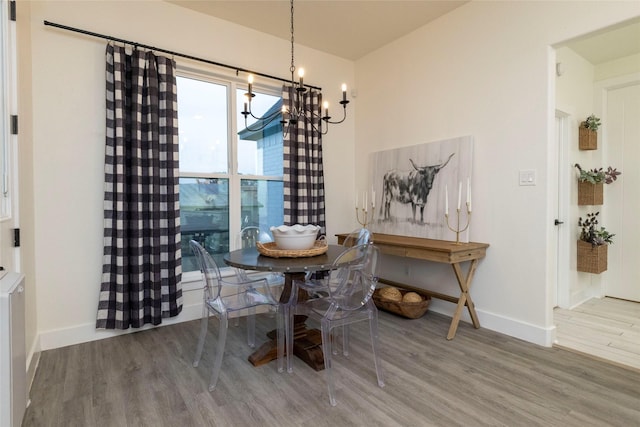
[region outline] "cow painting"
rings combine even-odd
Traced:
[[[439,171],[446,166],[455,153],[452,153],[444,163],[438,165],[426,166],[417,166],[412,159],[408,159],[414,169],[407,174],[394,171],[389,171],[384,175],[383,180],[382,202],[381,204],[380,213],[385,221],[390,220],[390,210],[391,202],[393,201],[405,204],[411,204],[412,214],[414,224],[416,221],[416,208],[420,207],[420,223],[424,223],[424,208],[426,204],[429,193],[433,186],[434,180]]]

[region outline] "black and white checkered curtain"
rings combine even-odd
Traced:
[[[136,49],[129,55],[123,47],[108,44],[106,56],[106,126],[103,272],[96,327],[107,329],[122,329],[141,327],[146,324],[160,324],[164,318],[178,315],[182,311],[181,266],[177,108],[175,61]]]
[[[324,179],[323,173],[322,136],[315,128],[319,127],[321,99],[321,93],[315,90],[307,90],[304,94],[304,105],[309,110],[317,112],[317,116],[313,125],[305,120],[299,120],[296,126],[290,126],[289,131],[284,138],[284,221],[285,225],[302,224],[312,224],[321,226],[321,234],[326,234]],[[284,85],[283,90],[283,105],[293,107],[291,103],[295,95],[295,88]]]

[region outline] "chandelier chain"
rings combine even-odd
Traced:
[[[291,63],[290,70],[292,77],[292,82],[294,78],[295,67],[296,69],[294,62],[294,7],[293,0],[291,0],[290,5],[290,22],[291,44]]]

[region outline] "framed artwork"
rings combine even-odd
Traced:
[[[471,205],[473,136],[460,137],[372,153],[371,165],[373,210],[374,215],[368,226],[371,231],[380,233],[456,241],[456,233],[448,228],[444,212],[448,207],[449,223],[453,228],[466,226],[468,218],[467,201]],[[468,242],[469,228],[460,234],[459,242]],[[460,225],[458,225],[458,206],[460,210]]]

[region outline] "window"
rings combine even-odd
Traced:
[[[220,266],[225,266],[221,258],[223,254],[238,247],[237,237],[242,227],[258,226],[264,229],[283,223],[283,165],[282,128],[278,118],[264,129],[256,132],[244,127],[244,118],[237,107],[243,105],[246,88],[239,86],[235,80],[222,80],[208,76],[181,71],[177,79],[180,158],[180,193],[183,272],[197,271],[197,265],[188,244],[191,239],[199,241],[216,259]],[[277,89],[258,91],[252,101],[254,111],[261,115],[269,111],[279,111],[282,101]]]

